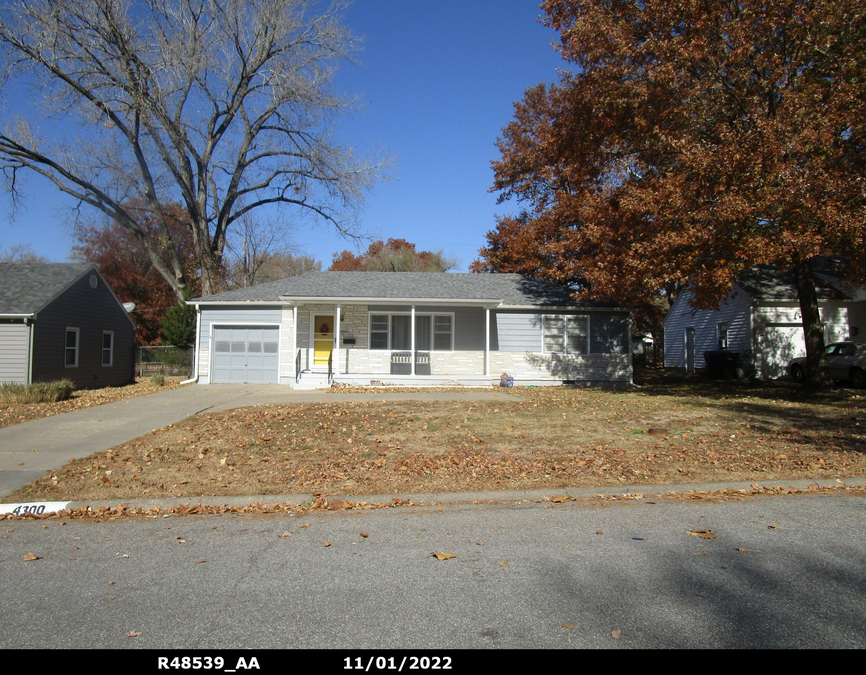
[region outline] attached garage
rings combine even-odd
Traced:
[[[215,383],[244,383],[277,384],[279,369],[279,326],[213,326],[212,340],[213,354],[211,381]]]

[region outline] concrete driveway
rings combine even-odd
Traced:
[[[115,446],[193,415],[265,404],[390,400],[500,400],[511,395],[491,389],[468,390],[464,392],[432,391],[409,393],[333,393],[313,391],[297,391],[281,385],[195,385],[53,416],[0,429],[0,498],[73,459],[83,457]]]

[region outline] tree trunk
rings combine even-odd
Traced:
[[[833,387],[833,382],[830,377],[824,349],[824,333],[819,311],[817,293],[814,278],[809,260],[796,258],[794,262],[793,268],[801,311],[804,332],[806,351],[806,375],[804,381],[804,386],[815,389],[824,389]]]

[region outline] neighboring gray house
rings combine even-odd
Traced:
[[[88,263],[0,263],[0,382],[27,383],[67,379],[75,383],[76,388],[93,388],[124,385],[134,381],[134,325],[129,315],[100,274],[96,265]]]
[[[258,382],[284,384],[301,388],[325,387],[332,381],[361,385],[370,383],[491,385],[505,372],[519,384],[626,384],[631,383],[630,312],[613,305],[574,302],[566,289],[513,274],[317,272],[189,301],[198,311],[195,376],[200,383]]]
[[[787,367],[792,359],[805,355],[805,343],[799,302],[792,272],[778,273],[773,266],[758,266],[741,275],[733,285],[733,289],[717,310],[698,310],[690,304],[694,294],[687,290],[680,293],[664,320],[664,367],[677,367],[693,372],[706,366],[703,352],[719,349],[740,353],[740,364],[749,372],[762,379],[778,378],[787,374]],[[861,291],[847,291],[842,289],[836,277],[820,272],[829,270],[816,265],[815,274],[820,313],[825,331],[825,344],[849,339],[863,340],[862,328],[866,323],[866,300]]]

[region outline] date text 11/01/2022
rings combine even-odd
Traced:
[[[344,670],[362,670],[367,672],[371,670],[378,671],[393,670],[399,672],[406,670],[452,670],[451,657],[406,656],[400,657],[371,656],[367,659],[360,657],[345,657],[345,663]]]

